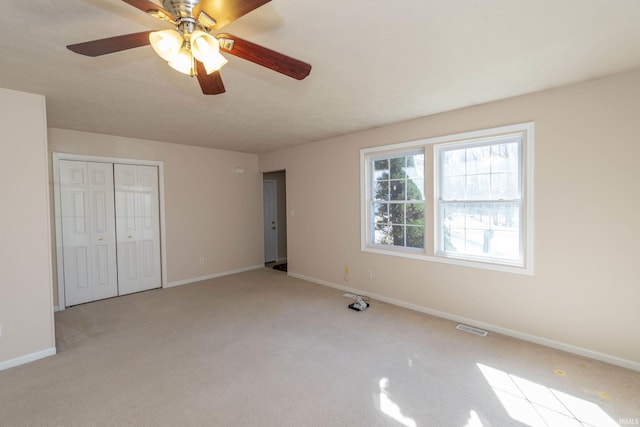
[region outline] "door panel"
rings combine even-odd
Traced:
[[[120,295],[161,287],[160,243],[159,222],[158,169],[155,167],[114,164],[116,207],[116,221],[118,253],[118,278]]]
[[[65,291],[65,305],[68,306],[110,297],[117,295],[116,253],[115,238],[115,223],[113,199],[113,170],[111,164],[60,160],[60,177],[64,281]]]
[[[75,247],[71,249],[72,253],[71,260],[74,262],[68,266],[69,273],[73,283],[75,283],[77,291],[82,293],[84,289],[90,292],[89,287],[88,266],[87,247]]]

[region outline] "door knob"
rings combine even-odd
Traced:
[[[273,228],[272,226],[272,230],[275,230],[276,229],[275,225]]]

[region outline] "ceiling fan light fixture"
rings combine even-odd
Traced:
[[[169,66],[170,66],[177,71],[190,76],[194,75],[194,64],[193,57],[188,49],[182,47],[178,53],[172,60],[168,62]]]
[[[149,34],[149,41],[156,53],[166,61],[173,61],[180,52],[184,42],[182,35],[178,31],[171,29],[158,31]]]

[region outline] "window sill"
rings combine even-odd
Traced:
[[[387,255],[424,261],[442,263],[466,267],[476,268],[503,272],[517,274],[533,276],[533,269],[518,265],[498,263],[486,261],[481,261],[456,258],[450,256],[438,255],[426,255],[422,249],[417,249],[395,248],[391,249],[380,246],[366,246],[361,248],[362,252],[373,253],[383,255]]]

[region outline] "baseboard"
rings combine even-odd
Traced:
[[[260,264],[241,268],[208,275],[179,281],[171,282],[167,284],[166,288],[184,285],[197,282],[216,278],[239,273],[257,269],[264,268],[264,264]]]
[[[50,356],[56,354],[56,348],[52,347],[41,351],[29,354],[0,363],[0,371],[7,369],[27,363]]]
[[[59,306],[54,306],[53,309],[54,313],[55,312],[61,311],[60,310]]]
[[[304,280],[325,286],[356,294],[369,296],[372,299],[420,312],[483,329],[504,335],[563,351],[636,371],[640,371],[640,363],[565,343],[513,330],[436,310],[380,295],[369,293],[365,291],[350,287],[294,273],[289,272],[288,276]]]

